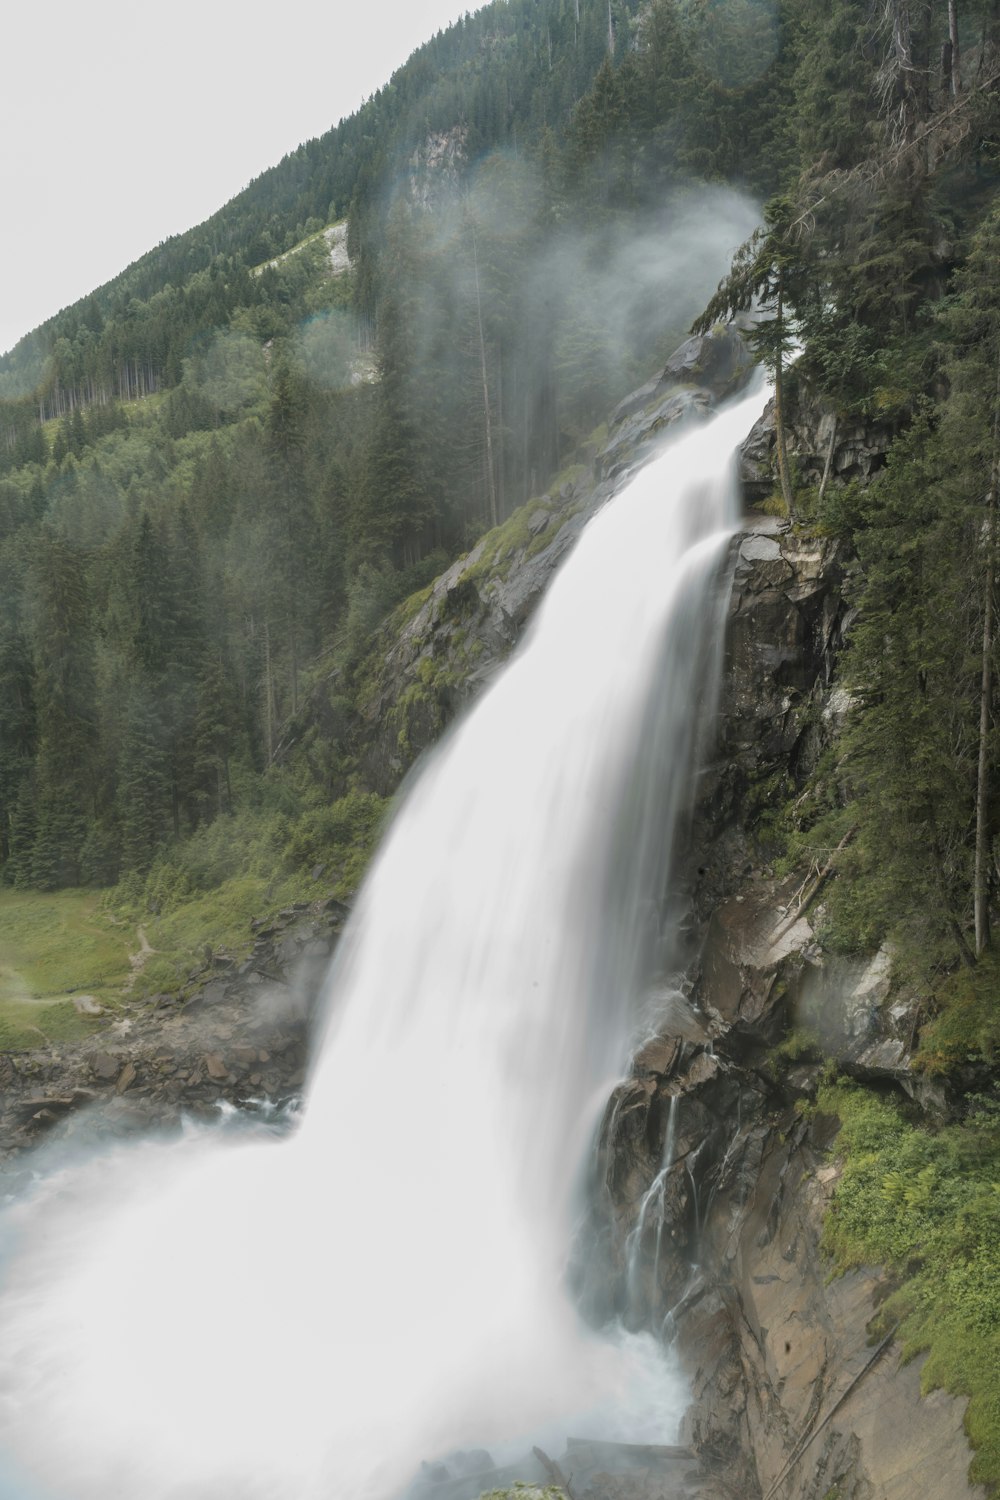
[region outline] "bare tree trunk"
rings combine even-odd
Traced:
[[[506,450],[504,420],[504,374],[503,343],[501,337],[497,353],[497,373],[496,386],[497,396],[499,441],[497,457],[497,494],[498,512],[501,517],[507,514]]]
[[[958,99],[961,93],[960,60],[957,12],[957,0],[948,0],[949,53],[950,71],[950,87],[953,98]]]
[[[838,425],[836,412],[834,412],[830,438],[823,473],[818,493],[818,503],[822,503],[831,472],[837,434]]]
[[[783,294],[779,288],[777,299],[776,315],[779,339],[774,361],[774,398],[776,450],[782,495],[791,523],[796,524],[797,518],[788,465],[784,416],[783,377],[783,364],[781,346],[783,307]]]
[[[491,527],[496,527],[498,523],[497,499],[493,453],[492,419],[482,312],[477,242],[475,224],[469,219],[472,238],[476,301],[485,435],[487,487]]]
[[[297,714],[299,705],[299,659],[297,633],[297,613],[293,602],[290,637],[291,708],[293,715]]]
[[[977,957],[991,946],[988,898],[989,839],[988,815],[989,787],[989,746],[993,685],[992,663],[994,630],[994,604],[997,502],[1000,485],[1000,351],[998,351],[991,471],[987,503],[986,534],[986,572],[984,590],[979,737],[977,779],[974,883],[975,948]]]
[[[265,620],[263,628],[264,643],[265,729],[267,756],[268,765],[272,762],[274,751],[274,712],[273,679],[269,622]]]

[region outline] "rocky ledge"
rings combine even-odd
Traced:
[[[883,963],[845,965],[825,956],[791,885],[757,877],[717,910],[709,924],[694,987],[634,1059],[631,1075],[611,1100],[603,1123],[593,1231],[603,1253],[583,1287],[595,1317],[617,1313],[635,1326],[652,1326],[674,1345],[691,1380],[693,1400],[680,1437],[745,1500],[906,1500],[915,1495],[961,1500],[986,1493],[966,1480],[971,1454],[963,1425],[965,1402],[937,1391],[921,1396],[920,1360],[905,1365],[892,1331],[879,1339],[870,1332],[891,1285],[879,1267],[866,1267],[833,1279],[821,1248],[822,1223],[837,1182],[836,1120],[806,1109],[821,1070],[816,1053],[780,1049],[794,1025],[819,1019],[847,1056],[871,1046],[878,1029],[898,1027],[902,1019],[878,1008],[885,995]],[[893,1050],[893,1069],[905,1073],[905,1058]]]

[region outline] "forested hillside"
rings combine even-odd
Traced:
[[[333,839],[361,848],[379,814],[346,738],[356,670],[380,618],[474,539],[544,489],[620,396],[644,379],[709,298],[715,281],[767,202],[763,227],[738,256],[708,318],[763,300],[776,315],[758,336],[759,354],[777,372],[783,410],[882,427],[895,440],[887,476],[869,489],[808,488],[785,461],[779,487],[791,515],[845,531],[862,559],[851,681],[859,704],[849,756],[824,783],[829,806],[797,817],[797,837],[841,841],[855,872],[851,941],[869,941],[890,923],[900,891],[919,891],[941,936],[969,966],[987,945],[989,898],[997,883],[992,606],[1000,352],[995,246],[1000,26],[990,6],[742,0],[499,0],[429,41],[357,114],[290,155],[199,228],[173,239],[23,340],[0,364],[0,853],[6,881],[38,887],[122,881],[148,899],[222,878],[258,847],[280,868],[312,862]],[[303,748],[304,709],[317,676],[332,684],[322,728]]]
[[[752,154],[774,49],[738,83],[712,74],[716,27],[665,6],[523,0],[492,5],[426,44],[358,114],[287,158],[204,225],[166,244],[28,337],[0,365],[0,538],[0,855],[7,881],[45,887],[145,876],[159,855],[223,814],[277,819],[279,853],[309,808],[360,791],[336,724],[309,763],[286,754],[312,673],[338,671],[346,709],[353,667],[384,611],[544,486],[618,397],[647,375],[692,317],[756,215],[749,200],[720,186],[767,186],[766,154]],[[735,48],[752,33],[754,17],[735,6],[725,19]]]

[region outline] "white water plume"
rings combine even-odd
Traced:
[[[730,453],[759,410],[758,396],[683,434],[592,520],[552,585],[522,650],[414,781],[367,882],[330,977],[329,1018],[301,1129],[283,1141],[259,1127],[125,1146],[89,1160],[42,1169],[33,1192],[6,1210],[0,1319],[0,1493],[15,1500],[389,1500],[402,1491],[421,1463],[457,1446],[486,1445],[495,1453],[571,1430],[643,1441],[670,1441],[684,1398],[679,1380],[648,1339],[588,1332],[561,1287],[578,1178],[598,1111],[627,1058],[634,1008],[659,959],[663,858],[685,800],[699,704],[710,709],[717,566],[736,515]]]

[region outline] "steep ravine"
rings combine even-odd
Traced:
[[[684,993],[698,1011],[675,1005],[607,1106],[595,1178],[590,1252],[580,1291],[596,1317],[613,1312],[673,1339],[692,1381],[693,1401],[682,1438],[695,1457],[672,1469],[634,1472],[627,1486],[588,1479],[582,1493],[645,1500],[682,1494],[761,1500],[887,1500],[971,1496],[962,1402],[938,1392],[920,1396],[919,1361],[903,1367],[896,1343],[870,1343],[868,1331],[886,1284],[877,1266],[832,1280],[819,1245],[823,1217],[837,1180],[835,1121],[796,1109],[815,1094],[820,1065],[780,1047],[795,1025],[813,1023],[856,1075],[881,1087],[921,1089],[907,1065],[913,1027],[905,1008],[888,1008],[885,958],[852,968],[824,954],[813,927],[822,891],[812,901],[805,870],[781,882],[760,858],[746,827],[776,793],[799,784],[837,730],[844,706],[837,684],[837,656],[847,613],[840,586],[851,563],[837,542],[756,516],[733,542],[732,581],[715,749],[702,778],[679,877],[692,913],[684,934]],[[228,1102],[281,1104],[302,1086],[312,994],[344,915],[337,903],[287,913],[241,966],[217,954],[181,995],[135,1011],[89,1045],[0,1060],[0,1150],[15,1173],[24,1146],[52,1136],[175,1126],[183,1113],[210,1113]],[[731,334],[685,344],[659,378],[620,406],[605,441],[536,503],[513,517],[387,622],[360,674],[356,748],[373,787],[387,792],[511,651],[546,583],[584,524],[674,423],[696,418],[738,383],[746,368],[738,339]],[[743,465],[747,494],[757,500],[767,487],[769,433],[766,421],[754,430]],[[833,472],[865,473],[880,453],[853,431],[843,436]],[[825,451],[821,432],[814,434],[814,469]],[[658,1197],[642,1206],[659,1175]]]

